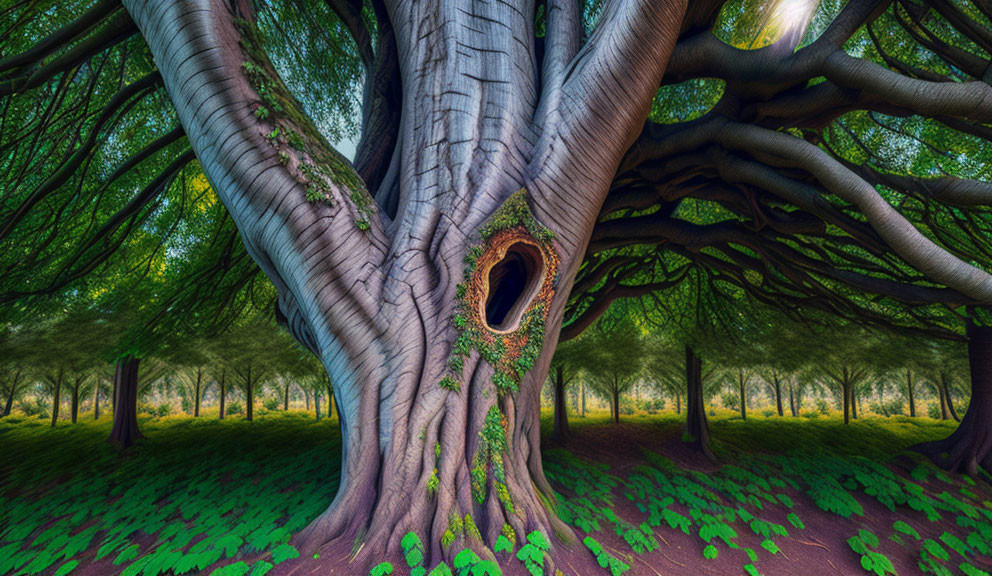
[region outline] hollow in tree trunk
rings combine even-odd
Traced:
[[[710,448],[710,434],[705,407],[702,385],[702,360],[694,352],[691,347],[686,346],[685,350],[686,354],[687,402],[687,422],[686,429],[683,435],[683,441],[691,445],[710,459],[715,461],[715,457]]]
[[[138,428],[137,419],[138,384],[138,372],[140,359],[132,355],[128,355],[117,360],[115,374],[115,401],[114,422],[108,442],[123,450],[128,448],[143,437]]]
[[[557,364],[554,368],[552,376],[552,383],[554,390],[554,412],[553,419],[552,440],[558,442],[562,443],[567,441],[569,437],[569,431],[566,400],[566,387],[563,364]]]
[[[967,329],[968,343],[968,355],[972,392],[971,401],[957,429],[946,439],[921,444],[914,447],[944,469],[976,476],[980,468],[992,474],[992,327],[981,327],[970,323]]]

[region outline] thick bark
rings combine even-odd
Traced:
[[[551,40],[541,79],[533,46],[535,4],[475,3],[470,11],[455,1],[387,2],[400,62],[403,119],[385,182],[397,185],[395,218],[365,201],[367,192],[346,161],[295,115],[255,116],[263,98],[256,86],[282,94],[272,66],[254,51],[242,48],[231,4],[220,0],[124,0],[160,67],[165,87],[208,179],[236,222],[248,250],[279,291],[279,307],[288,330],[321,359],[331,379],[343,437],[342,483],[331,507],[293,539],[307,553],[318,550],[332,557],[355,556],[355,571],[397,549],[402,536],[413,529],[423,538],[431,561],[468,546],[484,556],[507,524],[520,538],[534,530],[571,542],[574,533],[544,505],[555,498],[541,467],[539,396],[559,334],[568,293],[620,159],[642,126],[679,32],[685,2],[644,0],[607,4],[594,37],[573,62],[577,42]],[[471,516],[478,530],[457,534],[455,544],[442,550],[441,541],[454,516]],[[303,146],[292,148],[270,134],[302,134]],[[548,30],[581,30],[562,24],[557,9],[549,14]]]
[[[569,431],[567,411],[567,402],[565,394],[566,390],[566,385],[563,365],[559,363],[555,368],[552,377],[552,383],[554,390],[554,412],[553,419],[552,440],[557,442],[564,443],[569,439]]]
[[[138,372],[140,359],[129,354],[117,360],[115,372],[115,401],[114,422],[108,442],[123,450],[127,449],[140,439],[144,437],[139,430],[137,424]]]
[[[992,474],[992,327],[968,326],[968,352],[972,392],[971,400],[967,410],[956,431],[945,439],[916,446],[915,449],[926,455],[936,464],[945,469],[977,476],[980,468]]]
[[[694,352],[690,346],[685,347],[686,356],[687,398],[687,426],[682,440],[691,445],[710,459],[715,461],[715,457],[710,449],[710,436],[702,387],[702,360]]]

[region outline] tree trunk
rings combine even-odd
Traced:
[[[844,380],[842,386],[844,423],[846,426],[850,421],[850,407],[853,387],[849,383],[847,377],[847,371],[845,367]]]
[[[773,376],[774,384],[774,390],[776,402],[777,412],[779,417],[784,416],[782,397],[781,383],[777,375]]]
[[[563,443],[569,439],[569,430],[567,416],[567,409],[565,392],[564,367],[561,363],[555,367],[552,382],[555,396],[553,420],[553,426],[551,439],[556,442]]]
[[[619,392],[615,387],[612,393],[613,419],[614,423],[620,423],[619,406]]]
[[[8,416],[11,412],[13,402],[20,379],[23,370],[19,368],[15,370],[15,371],[9,387],[7,398],[6,398],[3,412],[0,417]]]
[[[77,424],[79,405],[79,391],[82,379],[77,377],[74,381],[71,397],[71,424]]]
[[[108,442],[123,450],[128,448],[143,437],[137,426],[138,374],[140,359],[129,354],[117,360],[115,372],[115,407],[113,427]]]
[[[581,405],[581,417],[584,418],[586,417],[586,388],[584,384],[584,381],[580,380]]]
[[[968,354],[972,392],[971,401],[964,416],[955,432],[945,439],[916,446],[915,449],[926,455],[942,468],[975,476],[981,468],[992,474],[992,327],[979,327],[970,323],[967,330],[968,340]]]
[[[203,374],[202,367],[197,369],[194,391],[194,417],[198,418],[200,414],[201,392],[201,385]]]
[[[305,403],[305,412],[309,412],[311,405],[310,392],[304,386],[302,389],[304,397]]]
[[[943,383],[938,381],[936,384],[936,387],[938,392],[938,396],[940,411],[940,418],[943,422],[949,419],[946,394],[946,390],[943,385]]]
[[[314,397],[314,402],[316,413],[316,421],[319,423],[322,417],[320,402],[321,404],[320,396],[319,392],[315,392]]]
[[[223,369],[222,371],[220,380],[218,384],[219,390],[219,419],[223,420],[225,417],[226,404],[225,406],[226,394],[226,369]]]
[[[61,401],[61,393],[64,371],[60,367],[53,385],[54,385],[53,396],[53,405],[51,425],[54,428],[57,424]]]
[[[910,417],[916,417],[915,392],[915,383],[914,383],[912,370],[907,370],[906,373],[907,396],[909,405]]]
[[[851,393],[851,405],[852,419],[858,419],[858,395],[855,387],[852,386]]]
[[[798,412],[796,402],[795,400],[794,387],[793,383],[790,381],[787,386],[788,386],[789,400],[790,409],[792,417],[798,417]]]
[[[673,395],[675,396],[676,409],[676,413],[677,415],[681,415],[681,394],[677,393]]]
[[[747,417],[747,403],[746,390],[745,377],[743,369],[739,369],[739,384],[740,406],[740,412],[742,420],[746,421]]]
[[[685,350],[686,354],[687,400],[687,422],[686,429],[683,435],[683,441],[691,445],[712,460],[716,460],[710,448],[710,437],[702,387],[702,361],[694,352],[691,347],[686,346]]]
[[[291,385],[288,381],[285,385],[284,396],[284,411],[288,411],[289,407],[290,385]]]
[[[240,30],[250,25],[249,2],[213,0],[123,0],[159,66],[163,84],[208,180],[231,214],[250,253],[277,288],[280,317],[291,333],[321,359],[333,384],[343,443],[342,481],[332,506],[293,538],[300,552],[354,558],[355,574],[399,548],[399,540],[411,529],[422,537],[432,561],[446,557],[441,542],[452,517],[471,515],[478,530],[456,535],[451,554],[466,546],[486,555],[507,524],[521,539],[534,530],[572,542],[575,534],[544,504],[556,500],[541,465],[539,403],[571,288],[620,162],[643,126],[679,34],[685,1],[607,3],[597,36],[604,40],[573,67],[582,34],[579,15],[566,8],[549,11],[548,30],[555,38],[538,57],[534,47],[534,6],[476,2],[469,11],[451,0],[389,3],[402,79],[402,116],[392,170],[379,190],[366,190],[361,176],[296,114],[257,114],[264,101],[285,91],[272,65]],[[302,142],[292,147],[275,135],[291,133]]]
[[[943,388],[947,406],[951,416],[956,421],[961,421],[954,407],[949,380],[949,376],[945,373],[941,373],[941,384]]]
[[[100,383],[102,381],[98,378],[95,384],[94,389],[94,420],[98,421],[100,417]]]

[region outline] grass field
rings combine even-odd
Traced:
[[[559,494],[558,512],[585,542],[572,544],[570,557],[595,560],[556,567],[568,574],[887,574],[987,574],[992,567],[992,492],[985,482],[945,474],[903,449],[917,442],[944,437],[954,425],[924,418],[868,418],[845,427],[837,418],[750,418],[747,423],[720,413],[711,421],[720,465],[713,464],[684,449],[678,439],[681,420],[669,414],[627,416],[615,426],[604,412],[570,420],[574,439],[566,448],[550,446],[545,450],[546,472]],[[315,559],[301,558],[289,539],[330,503],[337,486],[340,440],[333,419],[315,423],[311,415],[269,411],[250,424],[240,419],[144,418],[140,425],[147,439],[123,459],[105,442],[110,420],[49,428],[43,419],[0,419],[0,574],[145,575],[173,574],[274,575],[308,571]],[[499,551],[496,557],[504,574],[540,573],[542,566],[522,562],[543,543],[525,541],[522,536],[511,551]],[[412,573],[403,563],[395,574]]]

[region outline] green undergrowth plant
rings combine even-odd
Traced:
[[[271,567],[300,556],[289,543],[290,538],[324,510],[335,494],[340,463],[327,453],[323,438],[338,432],[301,415],[273,415],[253,423],[166,418],[141,422],[148,438],[123,460],[104,442],[110,422],[84,423],[53,430],[27,423],[2,429],[5,457],[0,464],[0,472],[18,491],[0,494],[0,574],[70,574],[80,570],[76,563],[92,550],[91,562],[105,560],[129,576],[168,574],[265,574]],[[256,558],[255,562],[242,561],[245,556]]]

